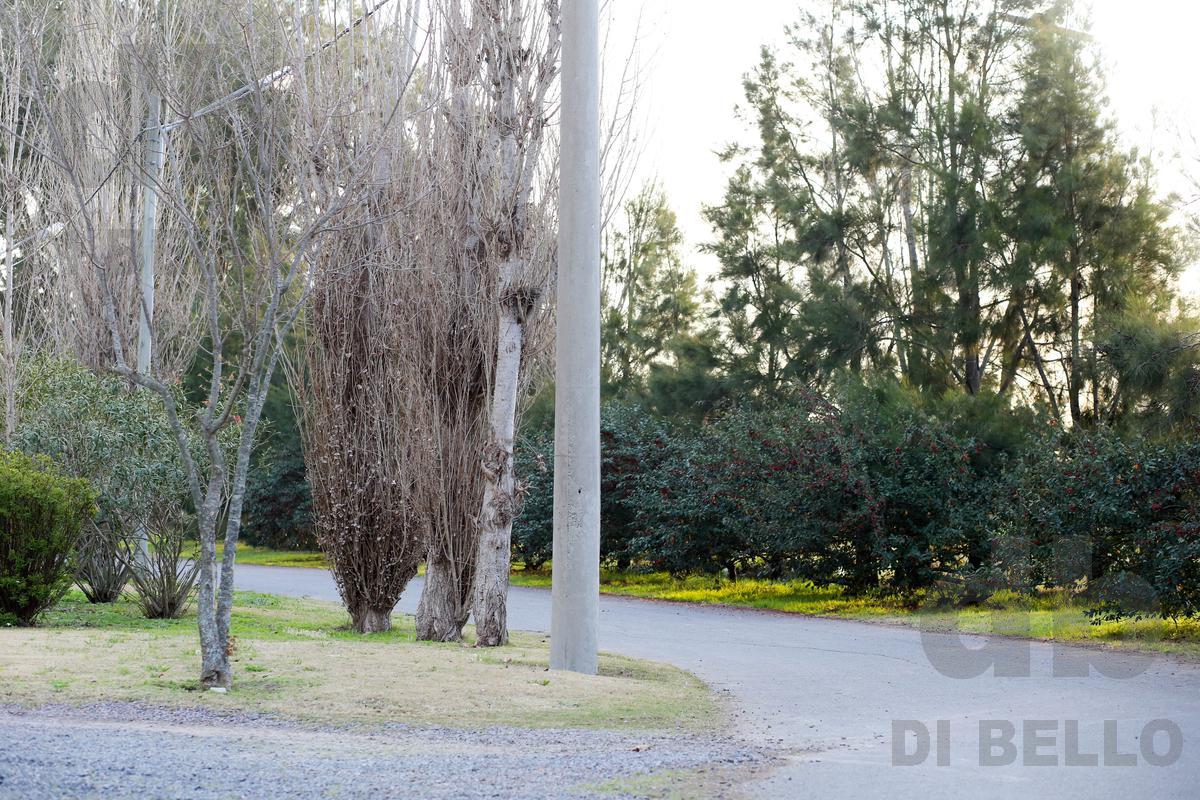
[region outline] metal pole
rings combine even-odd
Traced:
[[[562,8],[562,81],[556,373],[556,413],[551,668],[593,674],[597,672],[599,607],[600,485],[600,250],[599,82],[598,0],[564,0]]]

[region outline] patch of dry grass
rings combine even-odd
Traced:
[[[0,703],[38,705],[50,702],[79,703],[113,699],[166,705],[263,712],[316,721],[338,723],[402,722],[467,727],[509,725],[526,727],[701,728],[715,723],[719,715],[709,691],[697,679],[673,667],[615,656],[602,656],[600,677],[548,671],[548,641],[543,637],[518,633],[510,646],[494,650],[414,642],[410,619],[397,617],[392,633],[369,638],[345,630],[345,614],[334,604],[239,594],[233,629],[237,642],[234,691],[226,695],[197,691],[199,655],[193,619],[158,624],[139,619],[129,603],[99,609],[72,598],[48,617],[46,627],[32,629],[0,628]]]
[[[682,770],[666,770],[627,776],[602,783],[580,787],[600,794],[624,797],[632,796],[649,800],[693,800],[697,798],[724,798],[730,800],[750,797],[745,791],[747,783],[770,772],[774,765],[768,764],[734,765],[714,765]]]

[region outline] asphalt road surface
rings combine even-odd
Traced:
[[[921,633],[907,628],[743,610],[681,605],[606,596],[601,601],[600,642],[603,650],[675,664],[690,671],[732,698],[738,734],[751,742],[783,748],[789,754],[784,765],[763,781],[745,788],[751,796],[777,798],[1028,798],[1200,798],[1200,667],[1168,659],[1002,638]],[[238,589],[337,600],[335,584],[324,570],[239,566]],[[508,622],[513,630],[548,631],[551,600],[549,591],[512,587]],[[397,610],[414,613],[422,586],[418,579],[410,585]]]

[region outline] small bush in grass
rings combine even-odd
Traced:
[[[106,519],[97,517],[88,523],[78,545],[76,553],[76,583],[90,603],[97,604],[112,603],[119,599],[131,576],[129,563],[136,544],[119,528]]]
[[[137,591],[137,601],[145,616],[150,619],[178,619],[186,612],[199,570],[199,561],[185,558],[186,547],[195,537],[192,521],[177,505],[169,500],[160,499],[149,504],[138,526],[144,532],[148,546],[145,556],[128,560],[132,581]]]
[[[41,613],[62,598],[72,582],[72,556],[83,527],[96,512],[96,496],[86,481],[64,477],[50,460],[12,452],[0,453],[0,616],[9,617],[22,626],[33,625]]]

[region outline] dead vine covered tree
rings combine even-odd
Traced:
[[[420,636],[445,640],[459,638],[469,610],[474,610],[479,645],[496,646],[507,640],[505,611],[511,546],[511,526],[518,500],[512,455],[519,401],[530,370],[525,368],[546,345],[554,258],[554,142],[549,132],[559,65],[559,6],[557,0],[447,0],[438,6],[444,105],[437,141],[442,148],[435,184],[435,246],[429,247],[427,269],[449,307],[441,328],[426,340],[434,343],[442,485],[441,498],[431,498],[433,522],[426,586],[417,620]]]
[[[358,202],[344,211],[337,229],[324,236],[315,250],[312,304],[306,316],[303,366],[292,382],[298,387],[307,469],[314,500],[318,536],[357,632],[370,633],[389,630],[391,611],[425,555],[425,526],[419,510],[422,484],[433,469],[433,438],[423,384],[426,370],[414,343],[431,305],[416,264],[421,222],[419,148],[428,144],[429,112],[422,111],[412,79],[418,53],[416,8],[411,4],[405,13],[375,18],[361,27],[370,42],[346,39],[340,55],[353,69],[340,77],[358,83],[354,113],[333,120],[335,147],[325,152],[317,180],[342,173],[335,165],[375,152],[372,174]],[[405,127],[392,124],[399,114],[408,118]],[[348,80],[343,93],[349,97],[356,87]]]
[[[462,244],[472,235],[467,226],[471,193],[467,188],[477,180],[472,85],[478,78],[474,62],[459,51],[471,47],[459,8],[437,4],[434,29],[437,52],[430,59],[429,98],[437,109],[431,120],[431,135],[422,154],[426,230],[420,252],[421,291],[415,295],[428,310],[412,344],[425,365],[424,390],[435,435],[434,470],[426,474],[421,491],[421,514],[428,533],[425,582],[416,617],[418,639],[434,641],[458,641],[469,616],[477,530],[475,517],[483,489],[478,457],[484,437],[490,343],[488,317],[480,286],[476,249]]]

